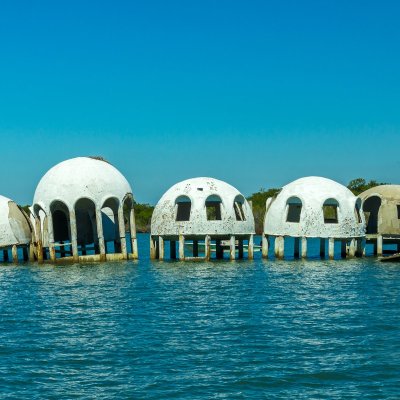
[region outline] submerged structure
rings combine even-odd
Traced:
[[[243,258],[246,247],[248,259],[253,259],[253,236],[255,232],[254,219],[250,205],[238,190],[225,182],[211,178],[200,177],[186,180],[178,183],[171,187],[162,197],[157,204],[152,215],[151,225],[150,250],[152,259],[164,259],[165,253],[165,241],[169,241],[170,259],[177,259],[177,243],[179,260],[190,259],[211,259],[211,251],[215,249],[215,258],[223,258],[225,248],[229,249],[230,259],[235,259],[237,250],[239,258]]]
[[[306,177],[297,180],[283,187],[279,194],[267,200],[264,224],[264,232],[262,244],[262,254],[265,259],[268,255],[270,238],[274,238],[274,253],[277,258],[284,258],[285,237],[294,237],[294,257],[307,257],[307,241],[311,238],[318,238],[320,242],[320,258],[326,258],[326,241],[328,241],[328,252],[330,260],[334,258],[335,242],[341,242],[341,257],[352,256],[361,256],[365,237],[365,224],[364,217],[361,212],[361,200],[356,198],[351,191],[344,186],[332,180],[320,177]]]
[[[2,261],[5,262],[11,261],[17,263],[21,258],[25,261],[34,259],[33,250],[31,246],[32,236],[32,226],[26,213],[12,200],[3,196],[0,196],[0,249],[2,253]]]
[[[362,203],[362,209],[364,213],[366,222],[366,231],[367,243],[374,244],[374,254],[383,255],[383,248],[385,244],[397,245],[397,251],[400,251],[400,185],[382,185],[367,190],[359,195]]]
[[[61,162],[49,170],[41,179],[36,189],[32,209],[35,222],[37,257],[39,262],[49,258],[52,262],[60,258],[66,261],[108,261],[132,258],[138,257],[133,195],[131,187],[125,178],[116,168],[106,161],[97,157],[78,157]],[[127,241],[127,230],[129,234]]]

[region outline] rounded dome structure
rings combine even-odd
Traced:
[[[283,187],[280,193],[268,203],[264,224],[264,233],[268,235],[281,236],[327,238],[352,238],[365,236],[365,227],[364,218],[360,210],[361,203],[352,192],[344,186],[330,179],[319,177],[305,177],[292,182]]]
[[[0,195],[0,248],[16,245],[28,245],[31,241],[32,235],[32,231],[29,219],[15,202],[10,199]]]
[[[154,209],[151,222],[151,235],[173,236],[184,235],[188,236],[193,235],[245,235],[254,234],[255,229],[252,211],[246,199],[236,188],[222,181],[211,178],[200,177],[186,180],[178,183],[171,187],[161,198]]]
[[[244,196],[234,187],[222,181],[212,178],[200,177],[186,180],[178,183],[171,187],[161,198],[154,209],[151,222],[150,252],[151,258],[164,259],[164,240],[170,240],[170,253],[171,259],[176,259],[176,241],[179,240],[179,260],[190,258],[185,253],[185,239],[193,242],[186,245],[191,245],[193,258],[199,258],[199,253],[204,253],[204,259],[209,260],[214,249],[216,258],[222,259],[227,246],[230,252],[230,259],[235,260],[237,249],[239,258],[243,258],[244,240],[248,240],[247,255],[249,259],[253,259],[253,235],[255,231],[254,219],[251,208]],[[213,239],[215,244],[210,243]],[[205,250],[200,252],[199,248]]]
[[[61,162],[50,169],[41,179],[36,189],[33,202],[36,207],[38,206],[46,212],[50,211],[50,206],[53,201],[57,199],[61,200],[66,204],[68,208],[72,209],[77,201],[82,198],[87,198],[91,200],[96,204],[102,204],[109,198],[116,198],[122,200],[127,193],[132,193],[132,189],[123,175],[113,166],[105,161],[88,157],[78,157]]]
[[[367,190],[360,194],[359,197],[362,202],[362,209],[365,215],[366,223],[366,230],[367,234],[396,235],[400,235],[400,185],[381,185]]]
[[[132,259],[137,257],[136,231],[134,218],[132,189],[123,175],[112,165],[100,157],[78,157],[61,162],[50,169],[41,179],[36,189],[33,204],[33,213],[39,222],[35,223],[36,229],[41,231],[39,237],[43,246],[49,248],[50,258],[54,261],[56,257],[55,247],[62,257],[72,255],[73,261],[78,261],[81,256],[82,261],[128,258],[125,234],[127,225],[130,232],[132,241]],[[113,249],[107,250],[107,241],[114,242]],[[114,258],[110,255],[120,254]]]

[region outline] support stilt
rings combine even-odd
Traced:
[[[303,259],[306,259],[307,257],[307,239],[306,237],[302,237],[301,244],[301,255]]]
[[[254,258],[254,236],[251,234],[248,241],[248,258],[249,260],[253,260]]]
[[[164,241],[163,237],[159,236],[158,240],[159,252],[159,260],[164,260]]]
[[[383,237],[382,235],[378,235],[377,240],[377,254],[378,256],[382,256],[383,254]]]
[[[335,239],[331,237],[329,238],[328,247],[328,251],[329,259],[332,260],[334,259],[335,243]]]
[[[179,235],[179,260],[181,260],[181,261],[185,259],[185,253],[184,249],[185,243],[185,239],[183,235]]]
[[[263,233],[262,240],[262,258],[266,259],[267,257],[268,259],[268,254],[269,246],[268,237],[264,234]]]
[[[211,257],[210,241],[210,237],[208,234],[205,238],[205,257],[207,261],[209,261]]]
[[[156,239],[151,236],[150,237],[150,259],[154,260],[155,258],[156,260]]]
[[[235,236],[232,235],[230,238],[230,259],[231,261],[235,260],[236,256],[236,245]]]
[[[13,245],[12,248],[12,254],[13,262],[14,264],[18,264],[18,250],[16,245]]]

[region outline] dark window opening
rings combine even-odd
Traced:
[[[296,197],[291,197],[293,198],[288,199],[287,204],[288,205],[287,212],[287,216],[286,221],[292,223],[298,223],[300,222],[302,206],[302,203],[300,199]]]
[[[191,203],[190,199],[186,196],[180,196],[176,201],[177,206],[176,217],[176,221],[189,221],[190,219],[191,207]]]
[[[379,210],[381,205],[381,201],[380,197],[376,196],[371,196],[364,201],[363,206],[363,211],[365,216],[366,222],[366,234],[374,234],[378,233],[378,220]]]

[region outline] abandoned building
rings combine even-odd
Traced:
[[[273,241],[274,247],[274,253],[277,258],[284,258],[285,237],[294,238],[294,246],[293,257],[307,258],[307,241],[311,238],[319,239],[321,259],[326,257],[326,247],[328,247],[328,254],[330,259],[334,259],[335,249],[335,242],[339,242],[341,246],[341,257],[362,256],[365,239],[365,224],[364,217],[361,211],[361,200],[356,198],[351,191],[344,186],[332,180],[320,177],[305,177],[292,182],[282,188],[278,195],[267,200],[264,224],[264,233],[262,243],[262,254],[264,258],[268,257],[269,243]]]
[[[121,260],[130,258],[134,259],[138,257],[133,196],[131,187],[125,178],[116,168],[106,161],[97,157],[78,157],[61,162],[49,170],[41,179],[36,189],[32,209],[35,223],[37,259],[40,263],[44,259],[80,262],[85,261],[106,261]]]
[[[200,177],[186,180],[178,183],[173,186],[164,194],[155,207],[151,221],[150,254],[152,259],[164,259],[166,241],[169,241],[169,254],[171,259],[177,259],[177,241],[178,243],[178,260],[193,259],[210,259],[213,253],[218,260],[224,258],[224,250],[229,251],[229,258],[233,261],[236,257],[243,258],[246,251],[249,259],[253,259],[253,236],[255,232],[254,220],[251,207],[242,194],[232,186],[222,181],[211,178]]]
[[[374,254],[381,255],[384,253],[384,245],[395,245],[395,251],[400,251],[400,185],[382,185],[367,190],[359,195],[362,203],[362,209],[364,213],[366,222],[366,230],[367,244],[371,243],[374,247]],[[388,248],[387,252],[391,252]]]
[[[34,260],[33,249],[31,245],[33,230],[28,216],[15,202],[6,197],[0,196],[0,249],[2,262],[10,262],[17,263],[21,260],[27,261],[28,259],[32,261]]]

